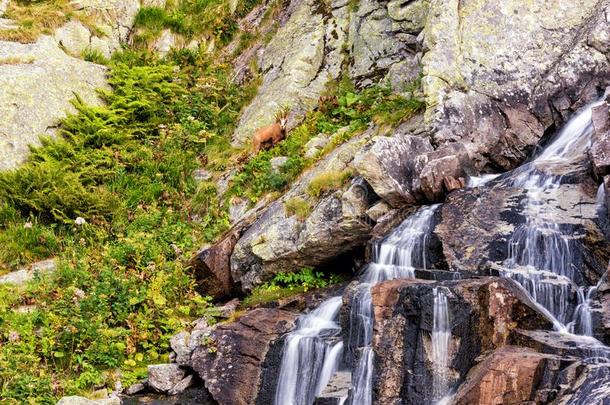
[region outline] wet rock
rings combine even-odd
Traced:
[[[451,270],[481,274],[489,274],[490,262],[502,263],[508,256],[508,241],[515,230],[526,221],[522,212],[527,190],[512,187],[500,178],[477,188],[460,190],[449,195],[441,210],[441,220],[434,232],[442,242],[444,255]],[[547,190],[545,198],[547,203],[538,215],[558,224],[563,229],[570,229],[572,237],[570,250],[573,255],[574,268],[578,270],[577,280],[586,280],[586,284],[595,285],[605,270],[608,258],[604,247],[607,243],[602,231],[597,224],[596,185],[585,173],[582,167],[572,172],[564,172],[564,183],[556,189]]]
[[[600,178],[606,175],[610,174],[610,110],[608,104],[605,103],[592,109],[592,119],[594,131],[592,137],[592,145],[589,154],[591,158],[594,174]]]
[[[14,64],[2,65],[0,77],[0,114],[3,118],[0,122],[0,170],[13,168],[22,162],[30,151],[28,145],[39,145],[39,135],[53,136],[59,121],[67,114],[76,112],[70,102],[74,97],[74,93],[78,94],[85,103],[96,105],[100,103],[95,89],[108,87],[105,79],[106,68],[69,56],[61,50],[53,38],[43,35],[35,44],[25,44],[0,41],[0,60],[13,58],[24,62]]]
[[[556,356],[535,352],[534,350],[512,346],[506,346],[495,351],[470,371],[464,383],[452,399],[452,403],[461,405],[472,404],[521,404],[529,402],[538,403],[546,402],[549,398],[540,398],[536,388],[546,370],[553,367],[550,363],[559,363],[561,359]]]
[[[433,371],[431,337],[433,321],[433,288],[439,288],[447,296],[451,335],[448,348],[448,368],[445,382],[448,390],[458,386],[464,379],[471,367],[478,363],[477,357],[483,353],[505,346],[516,328],[530,330],[551,329],[552,325],[536,308],[526,295],[509,280],[498,278],[483,278],[474,280],[434,282],[425,280],[394,280],[381,283],[372,288],[372,296],[375,319],[373,341],[376,359],[376,377],[375,381],[376,403],[391,404],[400,401],[407,403],[427,403],[432,397]]]
[[[254,403],[258,392],[261,380],[263,363],[271,346],[279,337],[293,328],[297,315],[291,312],[275,309],[260,308],[248,312],[237,321],[232,323],[219,325],[211,335],[206,345],[196,349],[192,357],[191,366],[203,380],[206,387],[217,402],[222,405],[248,405]]]
[[[325,388],[315,399],[314,405],[339,405],[343,403],[342,399],[347,398],[352,385],[351,377],[352,378],[351,372],[347,371],[338,371],[333,375]]]
[[[184,379],[186,372],[176,364],[160,364],[156,365],[148,365],[148,385],[153,389],[159,392],[164,393],[168,392]]]

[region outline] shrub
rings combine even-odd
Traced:
[[[304,220],[311,212],[312,208],[310,203],[302,198],[296,197],[288,200],[284,202],[284,207],[287,215],[291,216],[296,215],[299,220]]]

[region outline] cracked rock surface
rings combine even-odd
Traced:
[[[24,160],[29,151],[28,144],[38,145],[40,135],[53,135],[59,120],[70,112],[76,112],[71,102],[76,92],[86,103],[96,104],[100,102],[95,89],[106,87],[106,68],[69,56],[61,50],[53,38],[43,35],[35,44],[24,44],[0,41],[0,60],[12,60],[12,64],[0,64],[0,122],[0,170],[13,168]]]

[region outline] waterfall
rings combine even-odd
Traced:
[[[446,396],[449,390],[449,382],[448,378],[449,366],[449,346],[451,335],[451,326],[449,316],[449,308],[446,294],[440,288],[433,288],[433,295],[434,299],[433,308],[433,328],[431,336],[432,344],[433,385],[433,400],[440,401]]]
[[[414,268],[427,268],[426,246],[431,229],[433,216],[439,205],[422,208],[409,217],[388,236],[374,246],[372,261],[361,276],[352,301],[349,316],[348,353],[358,353],[355,359],[351,359],[355,366],[352,373],[352,392],[349,403],[353,405],[365,405],[372,404],[372,386],[374,353],[372,347],[373,318],[371,296],[371,287],[380,282],[392,279],[414,277]],[[297,329],[286,336],[282,354],[282,358],[275,398],[275,405],[311,405],[318,394],[322,391],[336,371],[340,368],[343,355],[343,344],[340,340],[341,328],[336,322],[342,301],[342,296],[336,296],[325,301],[316,309],[309,314],[301,316],[297,322]]]
[[[373,320],[371,297],[371,288],[376,284],[383,281],[399,278],[413,278],[415,268],[427,268],[426,254],[428,237],[431,230],[433,216],[439,205],[434,205],[429,207],[423,207],[405,220],[389,235],[373,247],[373,260],[368,266],[360,278],[361,283],[358,287],[351,304],[349,330],[348,353],[359,353],[358,359],[353,359],[356,363],[353,375],[353,391],[351,401],[351,405],[364,405],[372,403],[372,385],[374,353],[372,347]]]
[[[341,327],[336,322],[342,302],[341,296],[336,296],[325,301],[316,309],[309,314],[303,315],[297,321],[298,326],[296,330],[287,335],[284,345],[278,383],[275,398],[275,405],[309,405],[313,403],[315,396],[321,392],[339,366],[342,356],[343,344],[340,340]]]
[[[576,333],[588,336],[592,335],[590,301],[597,288],[577,286],[574,270],[575,252],[573,229],[567,225],[561,224],[561,219],[549,212],[547,201],[556,198],[563,179],[562,173],[566,173],[566,168],[582,163],[590,146],[592,133],[591,108],[600,103],[594,103],[578,112],[563,128],[549,145],[534,159],[501,177],[500,181],[508,187],[517,187],[526,190],[525,198],[522,203],[522,210],[526,221],[515,230],[508,242],[508,256],[504,263],[503,276],[511,278],[521,285],[534,301],[541,306],[554,322],[557,330],[568,333]],[[578,301],[576,310],[571,313],[569,305],[570,297],[575,295]]]

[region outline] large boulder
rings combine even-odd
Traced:
[[[251,311],[242,316],[237,322],[219,325],[202,345],[196,349],[192,356],[190,366],[200,376],[213,398],[221,405],[249,405],[254,403],[260,387],[263,371],[263,364],[268,353],[277,339],[294,327],[297,314],[283,310],[275,309],[260,308]]]
[[[354,156],[367,141],[380,133],[380,129],[374,127],[337,148],[321,161],[312,169],[301,176],[284,196],[270,204],[243,234],[236,244],[231,257],[231,270],[234,281],[240,284],[242,289],[247,290],[269,279],[278,272],[297,270],[304,266],[316,266],[326,263],[358,246],[363,246],[368,238],[374,222],[366,216],[367,209],[378,198],[365,182],[357,179],[335,191],[331,191],[318,197],[312,197],[308,192],[309,183],[318,176],[330,173],[345,173],[351,169]],[[285,208],[285,203],[297,198],[311,206],[311,213],[302,219],[288,212]]]
[[[432,0],[423,34],[423,85],[427,103],[426,122],[433,134],[435,143],[460,142],[464,144],[478,169],[500,167],[508,170],[525,159],[546,130],[562,123],[570,113],[584,104],[597,98],[600,91],[610,83],[610,65],[607,58],[607,50],[610,43],[609,1],[585,0],[564,0],[552,2],[536,0],[525,5],[519,1],[467,0]]]
[[[59,120],[75,110],[70,102],[76,93],[87,103],[97,105],[100,101],[95,90],[99,88],[106,88],[106,68],[71,57],[65,54],[51,37],[43,36],[35,44],[24,44],[0,41],[0,60],[15,60],[10,64],[0,64],[0,117],[0,170],[13,168],[24,160],[29,151],[28,145],[39,145],[39,136],[44,135],[51,136],[55,133]]]
[[[421,116],[401,126],[390,136],[383,136],[375,137],[360,150],[354,160],[354,166],[359,174],[363,176],[379,196],[395,208],[407,204],[416,204],[417,198],[413,185],[413,181],[417,176],[415,170],[416,158],[434,150],[428,138],[417,132],[421,127]]]
[[[537,389],[540,382],[545,374],[553,373],[556,381],[561,363],[561,358],[554,355],[539,353],[531,349],[509,346],[505,346],[495,351],[486,358],[470,371],[466,380],[452,399],[452,403],[457,405],[488,404],[508,404],[516,405],[530,402],[537,403],[547,403],[550,399],[547,391]]]

